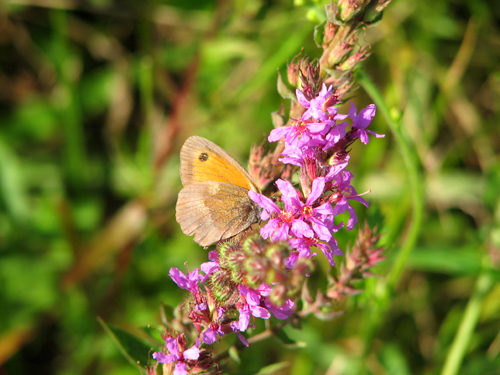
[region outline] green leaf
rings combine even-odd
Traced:
[[[144,366],[148,364],[149,358],[149,353],[152,349],[150,345],[142,340],[134,336],[120,328],[106,324],[99,316],[97,319],[106,332],[110,335],[118,346],[121,352],[130,363],[136,366]]]
[[[241,364],[241,360],[239,356],[238,350],[234,345],[230,347],[228,351],[229,357],[234,361],[239,364],[240,362]]]
[[[278,70],[278,79],[277,88],[279,95],[285,99],[289,99],[293,101],[297,100],[296,99],[295,95],[287,86],[283,81],[282,77],[280,72]]]
[[[451,246],[441,246],[437,247],[416,248],[410,255],[408,259],[408,267],[413,269],[455,275],[478,275],[481,269],[481,253],[473,246],[461,249]]]
[[[290,348],[295,348],[306,347],[305,343],[297,341],[291,340],[287,334],[286,334],[284,330],[280,329],[281,330],[276,331],[274,337],[280,341],[285,347]]]
[[[262,368],[259,372],[254,375],[266,375],[275,373],[280,370],[285,369],[283,368],[289,367],[290,363],[288,362],[282,362],[274,364]]]
[[[164,330],[165,332],[164,326],[159,325],[155,325],[153,326],[150,325],[146,326],[141,326],[140,329],[154,342],[159,346],[163,345],[164,340],[161,338],[161,334]]]

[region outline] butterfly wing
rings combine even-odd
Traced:
[[[252,190],[260,192],[249,173],[232,157],[220,147],[208,140],[201,137],[193,136],[188,138],[181,149],[181,179],[184,186],[199,182],[208,181],[222,182],[242,187],[248,190]]]
[[[190,236],[194,234],[194,241],[205,247],[220,241],[234,236],[246,229],[259,220],[262,209],[249,198],[247,189],[227,183],[214,181],[204,181],[186,185],[179,193],[176,209],[176,219],[184,233]]]

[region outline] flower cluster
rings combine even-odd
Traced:
[[[249,197],[263,209],[261,219],[269,221],[260,229],[260,236],[251,236],[239,242],[229,241],[219,244],[216,250],[209,253],[209,262],[202,264],[200,268],[186,274],[175,268],[170,270],[170,277],[181,288],[190,291],[190,296],[183,309],[184,317],[193,323],[195,330],[191,336],[195,344],[188,348],[185,334],[168,328],[164,337],[166,352],[156,352],[152,356],[176,375],[182,375],[208,369],[216,364],[212,363],[206,347],[213,344],[229,333],[235,333],[244,345],[249,346],[248,340],[241,334],[252,327],[255,318],[268,319],[272,317],[283,320],[295,312],[295,305],[292,299],[299,293],[307,276],[314,268],[311,258],[315,256],[313,248],[321,249],[331,264],[335,264],[333,256],[342,254],[334,235],[345,223],[334,224],[335,216],[347,211],[350,215],[345,228],[352,230],[357,221],[357,217],[348,200],[355,200],[369,206],[351,185],[352,174],[346,169],[349,160],[347,148],[358,138],[364,143],[368,144],[368,133],[378,137],[384,137],[367,130],[375,114],[375,105],[370,105],[358,113],[356,107],[352,103],[348,115],[342,115],[337,112],[338,101],[331,88],[323,84],[317,93],[311,85],[302,91],[296,90],[297,101],[303,106],[303,115],[289,126],[280,127],[272,131],[269,137],[270,142],[282,141],[283,145],[280,162],[299,167],[300,190],[296,189],[288,179],[276,179],[275,184],[280,193],[280,198],[274,201],[264,195],[249,191]],[[346,278],[343,292],[349,286]]]
[[[338,99],[333,93],[333,88],[324,84],[316,96],[308,97],[301,91],[297,89],[296,94],[298,100],[305,110],[300,119],[295,119],[292,125],[274,129],[268,139],[271,143],[284,139],[284,150],[280,161],[286,164],[292,164],[300,167],[300,180],[303,194],[288,181],[277,179],[276,185],[281,194],[281,207],[266,196],[250,191],[249,195],[251,199],[263,208],[261,219],[270,221],[261,229],[261,236],[274,242],[287,240],[294,251],[289,261],[290,265],[302,257],[311,258],[311,246],[320,248],[331,264],[336,265],[332,256],[342,254],[333,235],[345,224],[334,225],[334,217],[348,210],[349,216],[346,230],[352,230],[357,222],[357,215],[348,200],[355,200],[368,207],[368,202],[363,199],[351,185],[352,174],[346,168],[349,159],[346,148],[358,137],[365,145],[369,142],[368,133],[378,138],[385,137],[367,129],[375,115],[376,107],[372,104],[358,112],[355,106],[351,103],[348,115],[338,114],[337,109]],[[349,116],[352,128],[348,131],[349,124],[345,121]]]

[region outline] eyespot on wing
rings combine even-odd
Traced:
[[[231,156],[224,150],[212,142],[204,138],[196,136],[189,137],[182,147],[180,155],[181,163],[181,179],[184,186],[199,182],[208,181],[222,182],[234,185],[250,190],[260,192],[252,178],[246,170]]]

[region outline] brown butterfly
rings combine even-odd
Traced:
[[[176,219],[184,233],[190,236],[194,234],[194,241],[204,247],[232,237],[247,229],[254,223],[259,221],[262,209],[247,196],[250,189],[260,194],[259,189],[250,175],[237,161],[221,148],[212,142],[202,137],[193,136],[188,138],[182,147],[180,156],[181,162],[180,173],[184,187],[179,193],[176,208]]]

